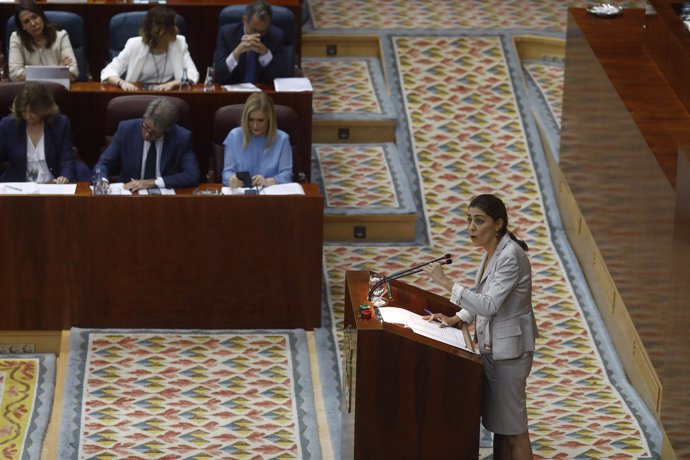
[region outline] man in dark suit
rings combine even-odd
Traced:
[[[233,84],[245,82],[256,83],[271,83],[274,78],[291,76],[291,69],[284,69],[285,65],[280,62],[281,50],[284,44],[284,32],[278,27],[271,25],[272,11],[270,4],[263,0],[256,0],[248,5],[243,16],[241,23],[222,26],[219,30],[215,55],[215,62],[216,82],[222,84]]]
[[[144,189],[156,187],[175,188],[193,187],[199,184],[199,168],[193,148],[193,136],[189,130],[176,125],[178,113],[177,108],[169,99],[162,97],[154,100],[147,106],[143,118],[121,121],[111,143],[102,154],[92,171],[106,176],[119,170],[121,180],[125,185],[125,189],[135,192]]]

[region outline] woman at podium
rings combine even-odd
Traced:
[[[241,118],[241,126],[231,130],[224,141],[224,166],[222,176],[223,184],[228,185],[232,188],[266,186],[292,182],[292,151],[288,134],[277,128],[277,120],[272,100],[266,93],[260,92],[251,94],[246,101]],[[238,176],[238,172],[248,172],[246,181],[252,181],[248,185]]]
[[[445,275],[441,264],[429,265],[423,269],[434,281],[450,293],[450,301],[462,308],[455,316],[449,317],[439,313],[427,316],[427,320],[440,320],[442,327],[454,325],[462,321],[476,324],[476,337],[481,355],[485,375],[482,398],[482,425],[494,434],[494,459],[532,459],[532,451],[529,437],[526,404],[526,381],[532,366],[535,343],[538,332],[531,301],[532,284],[530,263],[526,253],[528,248],[525,242],[516,238],[508,229],[508,217],[504,203],[494,195],[484,194],[473,198],[468,207],[468,231],[473,244],[484,249],[485,254],[477,272],[474,288],[468,288],[454,282]]]

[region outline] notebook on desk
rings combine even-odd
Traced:
[[[69,90],[70,88],[70,73],[68,67],[64,66],[26,66],[25,71],[26,81],[45,81],[59,83]]]

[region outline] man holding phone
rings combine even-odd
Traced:
[[[222,26],[219,30],[215,55],[215,63],[216,81],[220,84],[235,84],[244,82],[255,83],[271,83],[274,78],[288,75],[281,75],[280,64],[275,56],[280,56],[280,50],[284,42],[284,32],[278,27],[271,25],[272,13],[271,6],[264,0],[255,0],[247,6],[241,23]]]

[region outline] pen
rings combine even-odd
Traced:
[[[22,190],[22,189],[12,186],[8,185],[4,185],[4,187],[9,189],[21,192]]]
[[[428,309],[427,308],[423,308],[423,311],[429,315],[432,315],[435,314]],[[438,322],[442,324],[446,324],[445,323],[439,319],[435,318],[434,318],[431,320]]]

